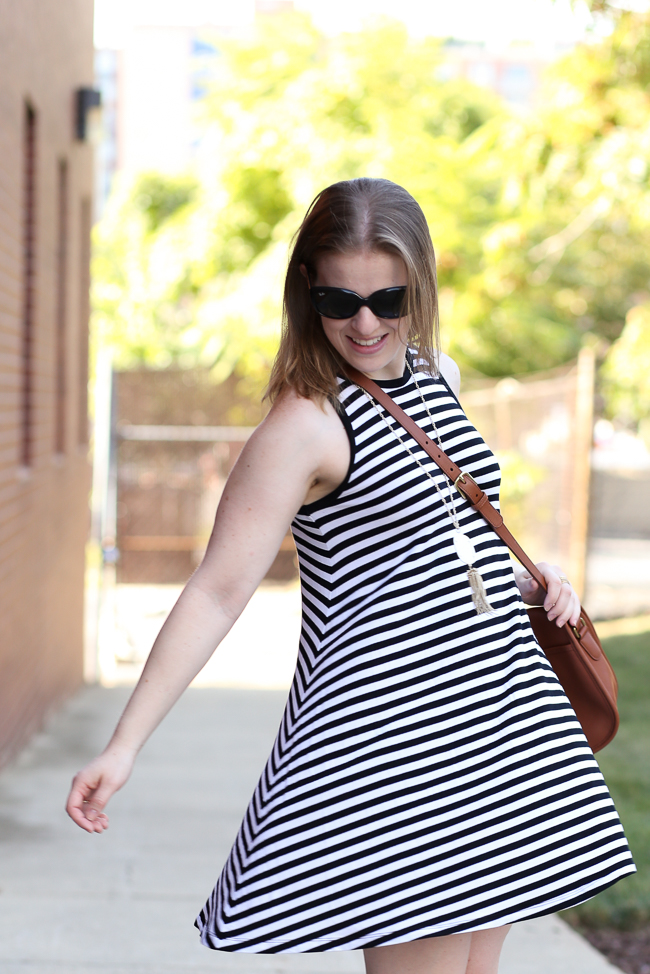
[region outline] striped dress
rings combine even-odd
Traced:
[[[298,665],[278,735],[220,879],[196,922],[203,943],[212,949],[265,953],[356,949],[497,926],[578,904],[635,870],[623,830],[601,774],[568,701],[530,629],[507,548],[479,514],[457,496],[456,505],[462,530],[472,539],[493,612],[476,615],[465,565],[459,560],[451,540],[453,525],[433,484],[388,428],[362,390],[340,379],[340,412],[351,444],[351,462],[345,481],[331,494],[299,510],[292,527],[300,561],[303,613]],[[418,381],[440,432],[443,449],[498,503],[500,477],[497,462],[444,382],[417,372]],[[409,372],[400,379],[380,383],[430,436],[431,425]],[[414,441],[408,444],[436,478],[447,498],[450,488],[442,473]]]

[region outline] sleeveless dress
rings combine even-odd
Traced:
[[[477,562],[493,612],[476,614],[466,571],[451,542],[453,525],[431,481],[386,426],[362,390],[340,378],[340,415],[349,435],[352,457],[346,480],[331,494],[301,509],[292,524],[300,565],[303,611],[298,663],[279,733],[219,881],[196,922],[203,943],[214,950],[266,953],[355,949],[498,926],[576,905],[636,870],[620,822],[596,761],[559,683],[533,635],[515,579],[508,549],[478,513],[456,495],[459,522],[478,552]],[[440,432],[443,449],[498,503],[500,477],[497,462],[443,380],[415,372]],[[431,424],[409,372],[400,379],[380,383],[430,436]],[[427,454],[408,437],[409,446],[437,480],[446,498],[453,489]]]

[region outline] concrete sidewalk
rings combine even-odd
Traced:
[[[203,974],[232,971],[241,974],[358,974],[364,970],[361,952],[336,952],[311,955],[257,955],[213,953],[200,945],[192,922],[214,885],[275,734],[286,696],[284,691],[191,688],[144,749],[131,782],[110,804],[111,831],[101,836],[84,834],[66,817],[63,807],[72,774],[103,747],[128,695],[128,689],[89,687],[80,692],[0,777],[0,973],[7,974]],[[612,974],[617,970],[558,919],[551,917],[516,925],[506,941],[500,974]]]

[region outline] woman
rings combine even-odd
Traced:
[[[578,622],[579,600],[559,568],[542,562],[548,595],[524,571],[514,569],[506,547],[429,458],[368,394],[344,376],[349,365],[373,377],[498,503],[499,473],[496,461],[458,405],[459,373],[453,361],[438,352],[434,253],[422,211],[408,192],[385,180],[361,179],[334,184],[316,197],[296,237],[286,279],[284,332],[269,389],[273,409],[246,445],[223,493],[206,556],[168,617],[108,748],[75,777],[67,810],[90,833],[106,829],[105,804],[128,778],[138,751],[232,626],[269,568],[290,524],[300,558],[303,618],[298,665],[280,731],[221,877],[196,923],[206,946],[231,951],[267,952],[363,949],[369,974],[494,974],[509,923],[577,904],[635,870],[620,822],[580,726],[530,629],[523,603],[542,604],[558,625]]]

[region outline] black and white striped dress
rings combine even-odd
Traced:
[[[279,733],[218,884],[196,922],[204,944],[214,949],[268,953],[353,949],[498,926],[577,904],[634,871],[634,864],[608,790],[569,703],[530,629],[505,545],[468,503],[456,498],[461,527],[472,539],[493,612],[476,615],[465,566],[458,558],[451,540],[453,526],[436,490],[357,386],[341,379],[340,408],[352,447],[349,475],[334,493],[301,509],[292,525],[300,562],[304,619],[297,668]],[[441,435],[443,448],[498,503],[499,469],[495,459],[443,381],[417,374]],[[428,433],[431,425],[410,374],[382,385]],[[447,492],[445,477],[412,440],[409,444]]]

